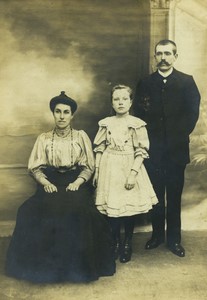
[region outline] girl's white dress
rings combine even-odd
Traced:
[[[122,117],[113,116],[102,119],[99,123],[99,129],[94,141],[95,147],[94,152],[102,152],[102,154],[99,169],[99,175],[96,193],[96,206],[101,213],[113,217],[129,216],[148,212],[158,201],[143,163],[139,169],[138,162],[136,158],[141,155],[144,159],[148,157],[149,141],[146,128],[146,123],[140,119],[129,115],[126,116]],[[134,188],[130,190],[125,189],[126,180],[132,168],[138,172],[136,176],[136,182]]]

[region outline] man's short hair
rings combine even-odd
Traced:
[[[155,52],[156,54],[156,49],[158,45],[166,45],[171,44],[173,47],[173,54],[175,55],[177,52],[177,47],[175,42],[171,40],[167,39],[166,39],[159,41],[155,46]]]

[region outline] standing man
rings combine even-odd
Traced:
[[[151,239],[146,244],[145,249],[151,249],[155,248],[165,241],[165,217],[166,219],[166,240],[168,248],[176,255],[183,257],[185,256],[185,250],[181,244],[181,197],[184,184],[184,173],[186,165],[190,162],[189,153],[189,135],[193,130],[198,119],[199,113],[200,94],[192,76],[180,72],[172,67],[178,56],[176,44],[170,40],[161,40],[155,47],[155,58],[157,65],[157,71],[153,73],[138,83],[136,93],[134,107],[135,115],[146,121],[150,143],[150,148],[149,152],[150,158],[146,163],[146,166],[159,201],[154,207],[152,211],[152,226],[153,230]],[[165,210],[165,201],[166,203],[166,213]]]

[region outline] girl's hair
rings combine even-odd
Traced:
[[[111,93],[111,100],[112,102],[112,98],[114,91],[124,89],[126,89],[129,93],[131,101],[133,101],[133,90],[128,86],[121,84],[117,84],[119,85],[116,85],[112,88]],[[111,109],[110,115],[114,115],[116,114],[114,109],[113,108],[112,106]]]
[[[112,89],[111,94],[111,100],[113,95],[113,94],[115,90],[125,89],[129,92],[130,98],[132,101],[133,99],[133,90],[128,86],[121,84],[117,84],[119,85],[115,85]]]

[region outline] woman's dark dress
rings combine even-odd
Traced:
[[[58,187],[58,192],[50,193],[45,193],[42,186],[38,185],[35,195],[25,201],[19,209],[17,215],[16,226],[9,247],[7,254],[6,267],[6,275],[35,282],[60,282],[64,281],[79,282],[88,282],[93,280],[97,280],[100,276],[109,276],[114,274],[115,270],[115,265],[111,251],[111,234],[107,223],[103,216],[99,213],[94,204],[93,193],[93,187],[87,182],[80,186],[79,190],[74,192],[66,190],[67,185],[78,177],[81,168],[75,167],[62,173],[57,168],[51,167],[46,167],[44,173],[50,182],[54,183]]]

